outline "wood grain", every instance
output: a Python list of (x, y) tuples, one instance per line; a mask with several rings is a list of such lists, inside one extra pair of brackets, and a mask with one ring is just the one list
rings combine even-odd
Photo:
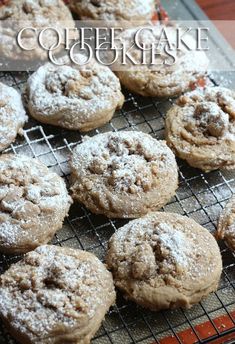
[(235, 20), (235, 0), (196, 0), (200, 7), (205, 11), (207, 15), (210, 19), (219, 20)]
[(214, 23), (230, 44), (234, 49), (235, 47), (235, 41), (234, 37), (235, 27), (235, 21), (234, 23), (230, 22), (222, 22), (222, 20), (225, 21), (235, 20), (235, 0), (196, 0), (196, 1), (206, 14), (211, 20), (216, 20), (218, 21)]

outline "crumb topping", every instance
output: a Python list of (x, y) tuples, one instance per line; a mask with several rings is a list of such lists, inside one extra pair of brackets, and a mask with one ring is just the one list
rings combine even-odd
[(24, 124), (27, 120), (27, 116), (23, 107), (20, 94), (13, 88), (6, 85), (0, 83), (0, 151), (5, 148), (13, 141), (17, 134), (22, 128)]
[[(138, 66), (134, 66), (129, 59), (127, 62), (129, 66), (129, 72), (133, 67), (133, 70), (141, 70), (144, 72), (149, 71), (149, 78), (158, 76), (167, 78), (167, 83), (171, 83), (173, 87), (177, 83), (185, 83), (182, 79), (182, 73), (183, 71), (186, 78), (187, 73), (205, 73), (208, 65), (208, 60), (204, 52), (189, 51), (186, 47), (182, 46), (177, 50), (177, 37), (175, 28), (158, 24), (154, 26), (137, 27), (124, 30), (119, 36), (120, 41), (125, 44), (126, 48), (130, 55), (137, 65)], [(145, 54), (145, 58), (143, 61), (143, 53), (139, 46), (143, 47), (147, 50), (151, 51), (151, 47), (157, 42), (159, 43), (157, 47), (158, 53), (154, 61), (151, 54)], [(193, 37), (188, 34), (184, 36), (185, 41), (192, 50), (196, 43)], [(169, 49), (171, 49), (175, 57), (175, 61), (168, 54)], [(166, 80), (158, 80), (162, 88), (166, 84)], [(136, 34), (138, 31), (138, 47), (135, 43), (135, 39), (137, 40)], [(168, 44), (166, 44), (164, 38), (167, 35)], [(121, 64), (117, 70), (122, 70)], [(117, 42), (117, 46), (118, 48), (121, 42)]]
[[(107, 111), (112, 111), (122, 106), (124, 98), (121, 92), (121, 88), (119, 80), (109, 68), (100, 65), (93, 61), (86, 66), (76, 65), (65, 65), (57, 67), (51, 64), (47, 64), (39, 68), (28, 80), (26, 94), (26, 100), (32, 112), (38, 114), (43, 117), (51, 117), (55, 116), (60, 117), (61, 112), (65, 112), (64, 119), (62, 115), (61, 121), (66, 123), (66, 116), (70, 116), (76, 118), (80, 123), (84, 123), (88, 120), (93, 118), (97, 114)], [(84, 56), (80, 54), (76, 54), (76, 62), (82, 62)], [(65, 58), (64, 63), (68, 62)]]
[[(66, 13), (68, 17), (69, 12), (67, 11), (66, 7), (61, 0), (11, 0), (9, 1), (5, 1), (1, 4), (0, 9), (0, 20), (12, 19), (21, 21), (26, 20), (34, 20), (36, 19), (38, 23), (52, 22), (52, 13), (53, 17), (62, 20), (66, 20)], [(65, 14), (60, 12), (61, 9), (65, 10)]]
[(92, 181), (94, 177), (100, 176), (107, 188), (120, 192), (124, 192), (133, 194), (141, 192), (147, 192), (156, 186), (159, 174), (165, 172), (170, 168), (175, 168), (175, 162), (173, 153), (168, 148), (164, 142), (155, 140), (150, 136), (142, 133), (134, 132), (124, 132), (120, 133), (110, 133), (98, 135), (86, 140), (75, 148), (72, 161), (72, 166), (78, 171), (81, 178), (87, 178), (87, 184), (85, 183), (80, 185), (81, 188), (92, 189), (93, 185)]
[(153, 285), (178, 285), (179, 281), (186, 279), (192, 281), (198, 281), (204, 278), (210, 273), (216, 270), (216, 261), (213, 257), (213, 249), (216, 243), (203, 228), (198, 226), (192, 229), (192, 223), (184, 223), (183, 217), (172, 216), (171, 220), (164, 218), (164, 213), (160, 216), (151, 215), (140, 219), (132, 221), (117, 231), (111, 239), (109, 247), (112, 253), (109, 254), (108, 263), (118, 281), (129, 276), (134, 280)]
[(205, 139), (212, 142), (212, 143), (218, 140), (225, 140), (227, 139), (235, 141), (235, 95), (233, 91), (220, 87), (208, 87), (204, 89), (199, 89), (181, 96), (178, 101), (178, 104), (184, 108), (185, 114), (183, 118), (184, 125), (184, 129), (193, 135), (196, 138), (201, 139), (203, 144)]
[[(22, 243), (24, 239), (35, 241), (35, 243), (44, 232), (53, 230), (54, 226), (56, 227), (61, 224), (68, 211), (71, 201), (68, 195), (65, 184), (61, 178), (48, 170), (46, 166), (35, 160), (21, 155), (3, 155), (0, 159), (0, 246), (8, 247)], [(48, 228), (49, 224), (45, 224), (53, 216), (53, 224)]]
[(113, 0), (104, 0), (106, 1), (98, 0), (82, 0), (78, 2), (77, 0), (72, 0), (70, 3), (71, 8), (78, 12), (79, 16), (83, 19), (91, 18), (98, 20), (127, 20), (131, 19), (134, 20), (147, 19), (151, 19), (152, 14), (154, 10), (154, 0), (145, 0), (144, 2), (140, 0), (121, 0), (117, 1)]
[(12, 265), (11, 268), (0, 277), (0, 312), (11, 324), (16, 330), (28, 336), (32, 341), (41, 340), (52, 337), (55, 338), (62, 330), (64, 335), (70, 333), (80, 327), (84, 336), (89, 335), (88, 328), (89, 322), (95, 317), (103, 306), (105, 312), (114, 301), (115, 295), (111, 275), (100, 261), (93, 255), (87, 252), (65, 248), (61, 248), (54, 246), (42, 246), (24, 256), (22, 261)]
[(217, 233), (218, 238), (223, 239), (232, 250), (235, 251), (235, 198), (233, 195), (229, 201), (228, 201), (219, 218), (218, 224)]

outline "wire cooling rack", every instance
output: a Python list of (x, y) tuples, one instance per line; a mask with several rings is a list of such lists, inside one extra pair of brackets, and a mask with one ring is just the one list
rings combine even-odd
[[(173, 311), (151, 312), (123, 299), (122, 295), (118, 292), (116, 305), (111, 308), (98, 332), (93, 340), (94, 344), (128, 344), (132, 343), (153, 344), (157, 343), (161, 344), (228, 343), (235, 343), (235, 257), (232, 253), (224, 244), (220, 243), (224, 267), (217, 293), (213, 293), (199, 304), (188, 310), (179, 309)], [(164, 207), (165, 211), (175, 212), (192, 218), (212, 232), (215, 230), (218, 216), (227, 201), (235, 191), (235, 172), (227, 171), (216, 171), (206, 174), (190, 167), (178, 159), (180, 181), (176, 196)], [(42, 125), (31, 118), (25, 127), (23, 138), (19, 137), (6, 151), (38, 158), (52, 170), (64, 178), (69, 185), (69, 172), (68, 161), (71, 151), (76, 144), (80, 143), (82, 138), (79, 132), (74, 132), (46, 125)], [(127, 222), (126, 220), (111, 220), (104, 217), (91, 214), (87, 209), (75, 202), (70, 209), (69, 216), (65, 221), (63, 227), (55, 236), (52, 243), (58, 245), (87, 250), (94, 253), (103, 261), (105, 255), (108, 241), (112, 234)], [(145, 98), (126, 92), (125, 96), (126, 100), (122, 110), (116, 112), (111, 122), (95, 131), (89, 132), (89, 136), (108, 131), (131, 130), (139, 130), (149, 134), (158, 139), (164, 139), (164, 116), (167, 110), (172, 104), (171, 100), (160, 102), (150, 98)], [(19, 73), (0, 73), (0, 81), (21, 91), (29, 75), (25, 72)], [(20, 259), (20, 256), (10, 256), (0, 255), (0, 273), (4, 272), (10, 265)], [(15, 344), (15, 342), (0, 322), (0, 344)], [(181, 0), (172, 10), (180, 6), (181, 12), (196, 19), (192, 9), (186, 11), (184, 0)], [(163, 1), (164, 6), (170, 6), (167, 2)]]
[[(218, 291), (213, 293), (199, 304), (188, 310), (181, 309), (172, 311), (152, 312), (143, 309), (130, 302), (125, 301), (119, 293), (116, 304), (107, 315), (100, 329), (92, 341), (98, 344), (143, 343), (178, 344), (208, 343), (216, 338), (231, 338), (235, 330), (235, 257), (222, 242), (221, 247), (224, 267)], [(235, 173), (230, 171), (216, 171), (206, 174), (190, 167), (182, 161), (178, 161), (180, 177), (179, 188), (175, 197), (164, 207), (165, 211), (176, 212), (191, 217), (210, 231), (215, 231), (217, 218), (226, 201), (233, 194), (235, 187)], [(63, 177), (68, 184), (69, 172), (68, 161), (70, 153), (74, 146), (81, 141), (81, 136), (78, 132), (74, 132), (46, 125), (41, 125), (31, 118), (25, 128), (23, 137), (19, 137), (6, 151), (38, 158), (51, 169)], [(63, 227), (55, 236), (53, 244), (87, 250), (97, 255), (100, 259), (104, 259), (108, 241), (110, 237), (117, 229), (125, 224), (126, 220), (110, 220), (105, 217), (92, 214), (76, 202), (72, 207)], [(126, 92), (126, 99), (123, 109), (115, 114), (111, 122), (99, 129), (89, 133), (91, 136), (100, 132), (124, 130), (139, 130), (149, 134), (158, 139), (164, 138), (164, 114), (171, 105), (171, 101), (160, 102), (150, 98), (144, 98)], [(29, 74), (25, 73), (0, 73), (0, 81), (22, 90)], [(10, 256), (0, 255), (0, 273), (21, 257), (18, 256)], [(0, 331), (0, 344), (15, 343), (2, 325)], [(227, 343), (227, 340), (218, 343)]]

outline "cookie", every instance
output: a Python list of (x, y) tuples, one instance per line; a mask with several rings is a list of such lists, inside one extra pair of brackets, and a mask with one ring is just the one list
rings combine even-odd
[(176, 155), (185, 160), (192, 166), (201, 169), (206, 172), (217, 169), (235, 169), (235, 92), (222, 87), (207, 87), (190, 92), (179, 98), (177, 104), (172, 106), (166, 117), (166, 139), (168, 144), (172, 148)]
[(87, 138), (85, 141), (74, 148), (71, 160), (72, 180), (72, 189), (73, 198), (81, 202), (93, 213), (106, 215), (111, 218), (134, 218), (139, 217), (151, 211), (159, 209), (168, 202), (175, 193), (178, 185), (178, 176), (177, 165), (173, 154), (164, 141), (159, 141), (144, 133), (132, 131), (121, 131), (119, 132), (110, 132), (97, 135), (91, 138)]
[[(87, 131), (97, 128), (108, 122), (112, 117), (116, 109), (120, 109), (123, 105), (124, 99), (121, 89), (119, 80), (109, 68), (105, 66), (99, 65), (96, 61), (92, 60), (91, 62), (85, 65), (64, 65), (59, 67), (48, 63), (37, 70), (28, 80), (25, 93), (25, 98), (28, 109), (31, 115), (36, 119), (44, 123), (55, 125), (74, 130)], [(76, 55), (76, 61), (81, 63), (85, 57), (81, 55)]]
[(147, 0), (143, 1), (139, 0), (70, 0), (69, 5), (72, 11), (76, 13), (82, 20), (90, 19), (91, 20), (116, 21), (123, 21), (121, 20), (129, 21), (150, 20), (154, 14), (155, 6), (155, 0)]
[[(165, 49), (160, 49), (154, 60), (151, 51), (151, 46), (156, 46), (156, 42), (162, 42), (164, 36), (162, 33), (165, 29), (169, 43), (174, 47), (176, 43), (176, 29), (173, 27), (168, 27), (161, 25), (138, 27), (125, 30), (118, 37), (126, 47), (125, 51), (128, 51), (128, 55), (132, 58), (126, 58), (126, 66), (119, 60), (115, 63), (113, 68), (120, 80), (122, 85), (132, 92), (145, 96), (158, 97), (175, 97), (186, 91), (196, 82), (205, 75), (209, 62), (204, 51), (189, 50), (182, 46), (176, 51), (173, 50), (169, 52), (176, 57), (175, 62), (165, 51)], [(188, 45), (193, 48), (196, 44), (193, 37), (187, 34), (184, 38)], [(137, 39), (139, 45), (144, 46), (145, 50), (150, 48), (149, 52), (143, 53), (143, 49), (138, 48), (137, 45), (132, 46)], [(117, 42), (116, 47), (120, 45)]]
[(227, 245), (231, 248), (232, 251), (235, 251), (235, 196), (232, 196), (231, 198), (226, 205), (219, 218), (218, 223), (217, 234), (217, 238), (225, 241)]
[(11, 266), (0, 278), (0, 315), (12, 335), (21, 343), (43, 344), (62, 343), (75, 343), (88, 344), (100, 325), (108, 309), (115, 301), (115, 294), (112, 276), (98, 258), (88, 252), (68, 248), (46, 245), (40, 247), (24, 256), (23, 260)]
[[(69, 10), (62, 0), (7, 0), (0, 4), (0, 23), (5, 29), (1, 31), (0, 50), (0, 57), (11, 60), (21, 60), (25, 61), (44, 60), (48, 58), (48, 51), (39, 45), (37, 41), (37, 35), (35, 30), (26, 30), (19, 39), (20, 43), (26, 49), (22, 49), (16, 42), (16, 35), (24, 28), (32, 28), (39, 31), (38, 33), (44, 29), (46, 29), (41, 38), (43, 44), (47, 49), (58, 44), (58, 34), (54, 31), (56, 30), (63, 39), (64, 37), (64, 30), (66, 27), (71, 29), (75, 27), (75, 23)], [(55, 50), (58, 52), (64, 48), (62, 44)], [(49, 30), (46, 28), (52, 28), (55, 30)]]
[(217, 289), (218, 284), (222, 270), (222, 262), (219, 248), (215, 239), (208, 231), (193, 220), (175, 213), (155, 212), (144, 217), (130, 222), (126, 225), (118, 230), (111, 238), (109, 244), (109, 249), (107, 255), (107, 263), (108, 267), (112, 272), (116, 286), (123, 292), (125, 297), (143, 306), (152, 310), (157, 310), (180, 307), (189, 308), (193, 305), (201, 301), (201, 299)]
[(52, 238), (56, 231), (62, 227), (62, 223), (68, 212), (71, 203), (71, 199), (68, 193), (63, 179), (56, 174), (52, 172), (43, 164), (39, 161), (35, 159), (20, 155), (9, 154), (0, 156), (0, 251), (7, 254), (23, 253), (29, 251), (42, 244), (49, 242)]
[(22, 102), (20, 94), (13, 88), (6, 85), (0, 82), (0, 152), (6, 148), (13, 142), (14, 142), (17, 135), (22, 133), (22, 129), (24, 125), (27, 120), (27, 118)]

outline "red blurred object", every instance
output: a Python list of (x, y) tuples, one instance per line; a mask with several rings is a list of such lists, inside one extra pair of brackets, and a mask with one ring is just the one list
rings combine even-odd
[(157, 8), (154, 13), (152, 17), (152, 21), (161, 21), (165, 23), (167, 23), (169, 21), (169, 17), (167, 13), (162, 6), (159, 0), (156, 0)]
[(195, 82), (190, 84), (191, 91), (192, 90), (194, 90), (198, 87), (204, 88), (205, 87), (207, 83), (206, 78), (200, 78)]
[(9, 3), (10, 0), (0, 0), (0, 6), (7, 5), (5, 4)]
[(154, 22), (159, 20), (158, 12), (155, 10), (151, 20), (154, 21)]
[(168, 14), (160, 4), (159, 8), (159, 12), (161, 20), (162, 21), (167, 22), (169, 21), (169, 17)]

